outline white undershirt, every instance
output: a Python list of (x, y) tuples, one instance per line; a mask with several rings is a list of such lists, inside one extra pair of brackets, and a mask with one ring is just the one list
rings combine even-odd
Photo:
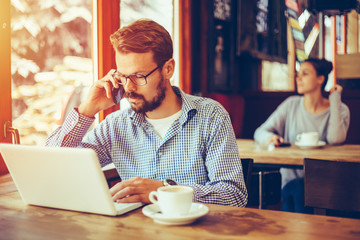
[(180, 115), (181, 117), (182, 110), (181, 110), (176, 113), (168, 117), (160, 119), (150, 119), (146, 117), (145, 117), (148, 122), (152, 125), (155, 133), (162, 139), (165, 137), (166, 133), (175, 120), (179, 119)]

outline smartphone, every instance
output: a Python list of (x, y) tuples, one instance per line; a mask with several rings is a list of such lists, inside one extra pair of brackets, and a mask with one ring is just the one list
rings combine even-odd
[(112, 94), (113, 101), (115, 104), (119, 104), (121, 99), (122, 99), (124, 93), (124, 89), (122, 85), (119, 85), (119, 88), (117, 88), (113, 87), (112, 90), (111, 94)]
[(284, 143), (279, 143), (278, 147), (287, 147), (291, 146), (291, 143), (287, 142), (282, 142)]

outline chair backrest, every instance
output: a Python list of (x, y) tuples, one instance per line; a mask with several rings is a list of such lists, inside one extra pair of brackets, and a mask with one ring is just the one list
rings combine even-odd
[(354, 162), (332, 161), (315, 159), (305, 158), (304, 165), (305, 201), (305, 205), (310, 207), (343, 211), (350, 212), (360, 212), (360, 162)]
[(245, 184), (247, 189), (248, 193), (250, 192), (249, 187), (250, 189), (250, 184), (252, 171), (253, 163), (253, 159), (247, 158), (242, 158), (241, 161), (242, 165), (242, 169), (244, 177)]

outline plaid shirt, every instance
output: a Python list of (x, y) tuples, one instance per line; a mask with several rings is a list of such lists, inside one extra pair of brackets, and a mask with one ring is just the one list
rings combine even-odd
[(178, 87), (173, 87), (176, 94), (182, 98), (182, 115), (171, 125), (163, 140), (154, 132), (151, 125), (146, 121), (143, 114), (135, 113), (131, 108), (121, 111), (114, 112), (92, 130), (86, 134), (94, 119), (79, 115), (76, 109), (70, 112), (63, 125), (58, 128), (51, 134), (46, 143), (47, 146), (77, 147), (91, 148), (95, 150), (102, 166), (113, 162), (121, 178), (125, 180), (136, 176), (158, 180), (170, 178), (179, 184), (192, 186), (194, 190), (194, 202), (239, 206), (245, 206), (247, 202), (247, 192), (244, 181), (241, 163), (234, 133), (229, 115), (219, 103), (210, 99), (185, 94)]

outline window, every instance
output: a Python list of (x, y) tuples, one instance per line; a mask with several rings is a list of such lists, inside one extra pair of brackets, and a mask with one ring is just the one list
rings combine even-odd
[(91, 84), (93, 80), (91, 52), (91, 24), (92, 20), (91, 7), (91, 0), (83, 0), (61, 1), (56, 0), (36, 1), (15, 0), (11, 2), (11, 52), (13, 126), (19, 130), (22, 144), (35, 145), (43, 145), (49, 135), (62, 121), (70, 106), (74, 106), (79, 102), (84, 89)]
[(262, 61), (261, 86), (261, 90), (264, 91), (288, 91), (292, 89), (291, 81), (289, 81), (288, 72), (289, 69), (287, 64), (284, 64), (277, 62), (264, 61), (266, 60)]
[[(96, 13), (98, 3), (102, 6), (101, 10), (113, 8), (114, 2), (103, 1), (98, 2), (90, 0), (69, 0), (63, 1), (55, 0), (39, 1), (11, 0), (11, 46), (12, 50), (11, 57), (12, 84), (13, 126), (19, 130), (22, 144), (33, 145), (43, 145), (48, 137), (62, 122), (72, 108), (79, 105), (80, 101), (85, 97), (87, 90), (94, 80), (98, 80), (98, 61), (97, 48), (98, 44), (109, 45), (107, 32), (102, 41), (97, 42), (98, 29), (91, 26), (97, 26), (98, 17), (92, 18)], [(179, 4), (177, 0), (123, 0), (115, 2), (120, 3), (120, 11), (118, 15), (122, 26), (141, 18), (149, 18), (154, 20), (165, 27), (173, 37), (175, 43), (174, 54), (176, 62), (178, 54), (175, 38), (174, 21), (178, 18), (174, 17), (174, 7)], [(177, 68), (173, 81), (174, 85), (179, 85), (178, 70)], [(106, 55), (100, 57), (108, 58), (113, 53), (106, 48)], [(112, 29), (116, 29), (120, 26), (112, 26)]]

